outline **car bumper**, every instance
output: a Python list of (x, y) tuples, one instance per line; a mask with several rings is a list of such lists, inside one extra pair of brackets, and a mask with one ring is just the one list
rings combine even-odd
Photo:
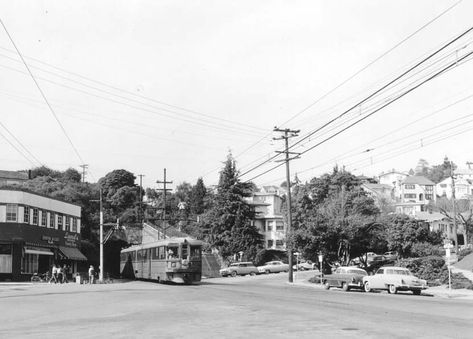
[(426, 285), (401, 285), (397, 287), (398, 290), (403, 291), (421, 290), (424, 290), (428, 288), (428, 286)]

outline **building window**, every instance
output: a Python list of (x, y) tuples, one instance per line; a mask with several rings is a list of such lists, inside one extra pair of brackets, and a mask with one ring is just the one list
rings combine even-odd
[(65, 231), (69, 231), (71, 230), (70, 225), (70, 220), (71, 218), (67, 216), (65, 218)]
[(33, 209), (33, 217), (32, 224), (34, 225), (38, 225), (38, 221), (39, 213), (38, 209), (34, 208)]
[(38, 259), (39, 255), (37, 254), (33, 254), (25, 253), (22, 259), (22, 265), (21, 269), (22, 273), (39, 273), (38, 270)]
[(266, 231), (272, 231), (273, 229), (273, 223), (272, 221), (268, 221), (267, 223), (267, 227)]
[(284, 241), (282, 240), (276, 240), (276, 247), (280, 247), (284, 245)]
[(410, 184), (406, 184), (405, 187), (405, 189), (415, 189), (415, 185)]
[(283, 221), (276, 221), (276, 231), (284, 231), (284, 225)]
[(404, 194), (404, 198), (409, 199), (416, 199), (416, 194)]
[(46, 226), (47, 222), (47, 212), (43, 210), (41, 212), (40, 226)]
[(440, 184), (441, 189), (442, 188), (446, 188), (447, 186), (447, 184)]
[(55, 213), (49, 212), (49, 228), (55, 228)]
[(25, 206), (24, 209), (24, 223), (25, 223), (29, 224), (30, 210), (31, 209), (27, 206)]
[(7, 204), (6, 207), (6, 221), (9, 222), (17, 222), (18, 206), (19, 205), (13, 204)]
[(273, 240), (267, 240), (267, 248), (272, 248), (273, 246)]
[(433, 185), (426, 185), (425, 187), (425, 191), (431, 193), (433, 193)]
[(433, 194), (426, 194), (425, 196), (426, 200), (433, 200)]
[(77, 220), (76, 218), (72, 218), (72, 232), (77, 232)]
[(57, 226), (59, 230), (63, 230), (63, 216), (61, 214), (57, 214), (57, 218), (58, 218), (57, 222)]

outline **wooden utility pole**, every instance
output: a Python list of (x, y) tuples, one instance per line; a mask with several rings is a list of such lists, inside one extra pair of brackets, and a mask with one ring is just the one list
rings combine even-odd
[(81, 164), (83, 165), (78, 166), (82, 168), (82, 183), (85, 183), (85, 177), (86, 169), (88, 168), (88, 164)]
[(456, 213), (455, 194), (455, 184), (454, 175), (453, 162), (450, 162), (451, 168), (452, 191), (452, 205), (453, 209), (452, 214), (453, 212), (453, 228), (455, 247), (455, 252), (457, 256), (458, 254), (458, 237), (457, 232)]
[[(296, 137), (300, 131), (299, 130), (281, 129), (275, 127), (274, 130), (276, 132), (282, 132), (283, 134), (281, 137), (272, 139), (277, 140), (285, 140), (285, 151), (277, 151), (277, 153), (285, 153), (285, 159), (283, 160), (286, 164), (286, 171), (287, 193), (288, 224), (287, 225), (286, 236), (287, 242), (286, 240), (288, 258), (289, 270), (288, 280), (291, 284), (293, 282), (292, 245), (292, 241), (291, 237), (292, 233), (292, 216), (291, 191), (290, 172), (289, 165), (289, 161), (295, 159), (299, 158), (300, 153), (289, 152), (289, 138)], [(289, 154), (294, 154), (295, 156), (291, 158)]]
[(139, 196), (139, 221), (142, 225), (143, 221), (143, 210), (142, 205), (143, 207), (142, 187), (142, 177), (146, 176), (142, 174), (139, 174), (140, 181)]
[(164, 180), (162, 181), (157, 181), (158, 184), (163, 184), (163, 189), (156, 189), (159, 191), (163, 191), (163, 204), (162, 223), (163, 237), (165, 240), (166, 236), (166, 228), (167, 230), (166, 221), (166, 197), (167, 191), (171, 191), (173, 189), (167, 189), (165, 185), (170, 184), (174, 183), (171, 181), (166, 181), (166, 168), (164, 168)]

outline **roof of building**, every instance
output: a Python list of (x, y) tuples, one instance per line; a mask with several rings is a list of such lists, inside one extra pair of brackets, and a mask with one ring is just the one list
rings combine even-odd
[(369, 183), (365, 183), (362, 185), (369, 189), (374, 190), (391, 190), (394, 188), (390, 185), (386, 184), (377, 184)]
[(435, 185), (435, 183), (423, 176), (419, 176), (413, 175), (415, 176), (409, 176), (404, 179), (403, 183), (406, 184), (410, 184), (429, 185)]
[(82, 208), (82, 205), (62, 199), (35, 192), (24, 188), (18, 187), (4, 186), (6, 187), (0, 187), (0, 190), (5, 191), (18, 191), (42, 197), (49, 199), (50, 199), (77, 206)]
[(399, 171), (397, 171), (394, 169), (390, 170), (392, 171), (387, 172), (383, 172), (377, 177), (380, 177), (393, 174), (400, 174), (405, 176), (409, 175), (407, 173)]
[(29, 179), (29, 175), (27, 171), (14, 171), (0, 170), (0, 178), (5, 179), (27, 180)]
[(416, 212), (414, 218), (418, 220), (421, 220), (429, 222), (442, 220), (448, 217), (438, 212)]

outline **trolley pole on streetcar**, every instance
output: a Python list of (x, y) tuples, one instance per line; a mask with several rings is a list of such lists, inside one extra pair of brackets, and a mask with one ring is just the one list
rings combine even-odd
[[(288, 218), (286, 236), (286, 242), (288, 258), (289, 269), (288, 280), (291, 284), (293, 282), (292, 247), (292, 230), (291, 191), (290, 172), (289, 165), (289, 161), (299, 158), (300, 153), (289, 152), (289, 138), (296, 137), (301, 130), (280, 129), (275, 126), (274, 131), (283, 133), (282, 137), (274, 138), (272, 139), (277, 140), (285, 140), (285, 151), (275, 151), (278, 153), (285, 154), (285, 159), (279, 161), (284, 161), (286, 164), (286, 172), (287, 194), (287, 200)], [(296, 155), (290, 159), (290, 154)]]

